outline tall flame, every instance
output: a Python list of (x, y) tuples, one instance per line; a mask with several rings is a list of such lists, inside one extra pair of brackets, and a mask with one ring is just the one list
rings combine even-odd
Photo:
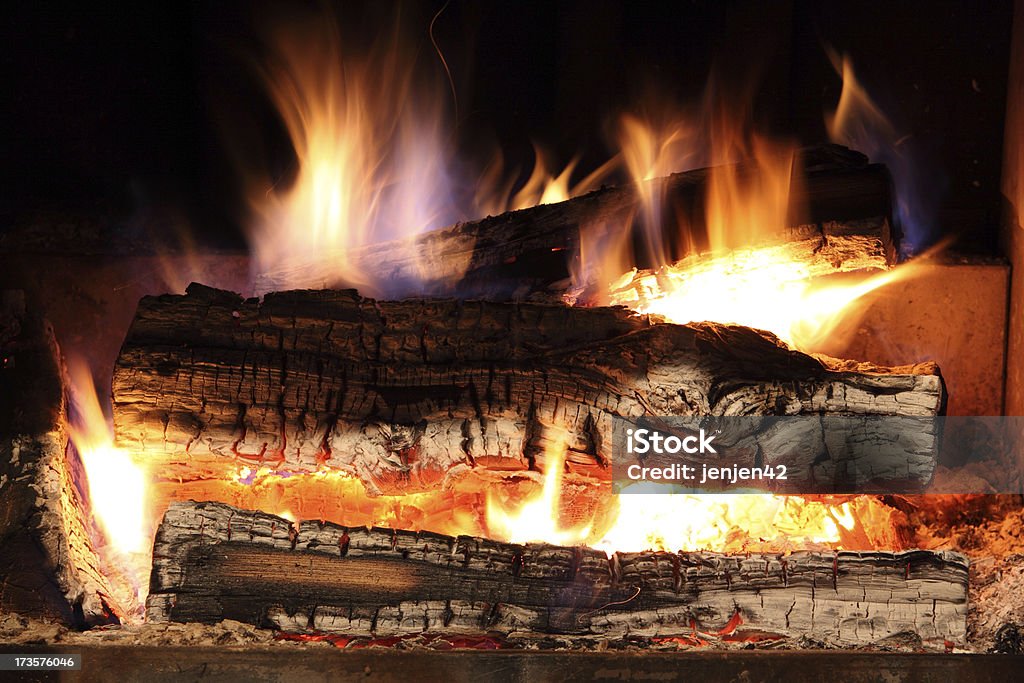
[(134, 553), (147, 551), (150, 541), (147, 496), (149, 476), (144, 467), (127, 452), (114, 446), (112, 433), (99, 401), (90, 371), (83, 363), (71, 362), (69, 368), (73, 401), (74, 415), (69, 425), (70, 436), (86, 473), (92, 511), (108, 542), (120, 553)]
[[(275, 61), (262, 70), (266, 86), (286, 128), (296, 156), (297, 168), (294, 180), (282, 188), (260, 185), (251, 200), (256, 218), (251, 240), (260, 273), (273, 273), (276, 285), (300, 287), (344, 284), (378, 296), (416, 288), (416, 283), (389, 283), (390, 274), (375, 272), (352, 254), (361, 247), (408, 237), (461, 220), (561, 201), (595, 188), (617, 164), (615, 157), (573, 184), (576, 159), (558, 170), (550, 154), (536, 144), (533, 170), (518, 189), (515, 176), (510, 177), (498, 154), (484, 172), (471, 199), (457, 192), (453, 178), (459, 165), (452, 155), (453, 137), (444, 104), (444, 89), (418, 86), (415, 55), (405, 50), (398, 31), (366, 55), (356, 55), (345, 46), (334, 18), (327, 15), (310, 26), (299, 22), (280, 30), (275, 43)], [(434, 263), (429, 254), (418, 254), (417, 274), (421, 280), (436, 278), (438, 272), (457, 273), (469, 263)]]
[(665, 204), (664, 188), (661, 184), (650, 182), (677, 171), (692, 167), (696, 154), (693, 136), (693, 127), (688, 123), (671, 119), (656, 122), (643, 119), (636, 115), (626, 114), (621, 119), (618, 141), (626, 167), (636, 186), (641, 202), (641, 218), (646, 229), (644, 233), (647, 255), (651, 262), (660, 265), (671, 261), (669, 249), (663, 239), (663, 211)]
[[(415, 61), (404, 53), (397, 33), (367, 56), (357, 57), (346, 51), (336, 23), (328, 17), (297, 31), (282, 30), (276, 39), (277, 61), (265, 70), (266, 85), (287, 129), (297, 157), (297, 175), (289, 188), (258, 192), (254, 202), (258, 219), (253, 236), (256, 259), (263, 272), (291, 263), (328, 265), (331, 280), (379, 293), (387, 284), (379, 274), (363, 270), (351, 258), (351, 251), (361, 246), (407, 236), (455, 221), (448, 173), (450, 164), (441, 97), (432, 97), (414, 84)], [(291, 285), (308, 286), (309, 273), (300, 268), (290, 273)]]
[(863, 152), (876, 162), (884, 163), (892, 176), (895, 193), (895, 214), (904, 235), (904, 249), (912, 252), (920, 251), (930, 246), (931, 219), (935, 214), (947, 181), (938, 170), (939, 165), (927, 163), (922, 150), (911, 135), (900, 132), (858, 78), (852, 61), (848, 56), (829, 49), (828, 55), (834, 69), (842, 82), (841, 92), (834, 110), (825, 112), (825, 125), (831, 140)]
[(102, 535), (95, 545), (109, 578), (118, 578), (128, 585), (113, 584), (113, 589), (131, 614), (140, 614), (145, 598), (153, 537), (154, 521), (149, 498), (150, 472), (127, 452), (114, 445), (112, 431), (105, 416), (88, 367), (80, 361), (71, 360), (68, 365), (71, 392), (71, 408), (68, 428), (70, 437), (84, 469), (88, 491), (89, 509)]

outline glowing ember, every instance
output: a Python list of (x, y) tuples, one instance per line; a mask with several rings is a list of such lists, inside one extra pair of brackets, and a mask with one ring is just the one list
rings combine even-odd
[(462, 482), (458, 488), (399, 495), (369, 496), (361, 481), (345, 472), (324, 470), (303, 474), (277, 471), (267, 467), (256, 469), (245, 466), (193, 480), (156, 480), (153, 484), (153, 513), (158, 519), (172, 501), (202, 500), (223, 502), (239, 508), (260, 510), (283, 517), (295, 523), (305, 520), (323, 520), (345, 525), (432, 531), (452, 535), (483, 535), (483, 484), (475, 480)]

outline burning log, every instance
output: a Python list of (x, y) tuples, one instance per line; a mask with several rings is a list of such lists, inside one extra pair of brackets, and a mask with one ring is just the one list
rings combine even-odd
[(583, 636), (680, 636), (693, 639), (803, 635), (840, 644), (866, 645), (903, 632), (914, 632), (926, 641), (965, 642), (968, 560), (953, 552), (797, 552), (788, 555), (644, 552), (615, 554), (610, 560), (602, 551), (537, 544), (514, 545), (465, 536), (457, 537), (305, 521), (295, 527), (286, 519), (214, 503), (173, 503), (157, 531), (147, 615), (150, 621), (215, 622), (226, 618), (278, 629), (381, 636), (425, 633), (577, 634)]
[(89, 523), (77, 487), (76, 472), (81, 466), (67, 453), (66, 415), (60, 357), (51, 329), (42, 320), (26, 312), (23, 296), (16, 292), (0, 292), (0, 612), (13, 612), (55, 619), (76, 627), (116, 622), (123, 614), (111, 592), (90, 539)]
[[(576, 475), (600, 481), (609, 480), (615, 416), (836, 415), (935, 416), (944, 407), (945, 387), (933, 363), (893, 369), (819, 359), (786, 348), (770, 335), (747, 328), (714, 324), (674, 325), (619, 309), (436, 300), (376, 301), (349, 291), (293, 291), (268, 295), (261, 301), (193, 284), (184, 296), (144, 297), (117, 361), (113, 379), (114, 425), (118, 444), (157, 463), (171, 478), (225, 478), (244, 465), (300, 473), (326, 468), (356, 475), (372, 494), (428, 490), (472, 472), (500, 477), (538, 467), (553, 433), (566, 434), (569, 467)], [(932, 476), (938, 435), (928, 432), (921, 447), (879, 464), (871, 482), (847, 481), (839, 454), (806, 450), (789, 462), (793, 474), (787, 483), (808, 492), (848, 491), (891, 483), (902, 490), (923, 488)], [(896, 444), (899, 434), (878, 433), (877, 439)], [(878, 429), (903, 429), (882, 421)]]
[[(676, 261), (705, 241), (705, 200), (710, 169), (704, 168), (650, 181), (650, 193), (664, 198), (665, 208), (661, 226), (644, 226), (636, 219), (641, 201), (634, 186), (606, 187), (563, 202), (538, 206), (432, 231), (407, 239), (368, 246), (336, 255), (317, 253), (307, 261), (282, 263), (277, 269), (262, 274), (255, 285), (259, 293), (293, 288), (297, 281), (306, 287), (327, 288), (339, 286), (336, 263), (349, 263), (354, 271), (376, 274), (390, 296), (418, 295), (522, 299), (537, 293), (561, 293), (568, 287), (570, 271), (566, 256), (579, 254), (581, 242), (622, 241), (618, 231), (628, 229), (626, 243), (643, 244), (642, 231), (656, 229)], [(811, 255), (810, 269), (831, 272), (884, 267), (895, 263), (899, 240), (891, 225), (891, 182), (887, 169), (856, 152), (835, 145), (801, 150), (798, 155), (786, 228), (773, 239), (804, 243), (797, 251)], [(680, 226), (690, 226), (687, 244), (681, 244)], [(741, 164), (737, 172), (740, 177), (756, 172)], [(643, 262), (644, 249), (639, 249), (640, 269), (658, 264)]]

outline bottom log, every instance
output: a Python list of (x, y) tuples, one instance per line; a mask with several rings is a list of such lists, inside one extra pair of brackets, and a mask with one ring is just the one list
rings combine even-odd
[(231, 619), (289, 631), (313, 631), (379, 636), (424, 633), (576, 634), (583, 636), (731, 636), (805, 636), (842, 645), (865, 645), (911, 631), (926, 641), (965, 642), (967, 607), (967, 558), (953, 552), (798, 552), (785, 555), (645, 552), (616, 554), (610, 559), (600, 550), (534, 544), (516, 545), (475, 538), (304, 522), (295, 527), (286, 519), (214, 503), (173, 503), (156, 534), (147, 618), (151, 621), (215, 621)]

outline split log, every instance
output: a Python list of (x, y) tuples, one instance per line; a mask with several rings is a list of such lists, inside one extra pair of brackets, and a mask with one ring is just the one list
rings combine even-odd
[[(284, 262), (257, 278), (256, 292), (263, 293), (300, 287), (320, 289), (351, 285), (333, 264), (345, 263), (361, 273), (372, 273), (380, 294), (395, 298), (422, 295), (501, 300), (562, 293), (568, 288), (573, 269), (580, 280), (579, 263), (580, 245), (610, 242), (633, 245), (639, 269), (659, 265), (647, 262), (644, 232), (653, 231), (676, 261), (707, 244), (705, 200), (710, 169), (704, 168), (650, 181), (649, 193), (664, 198), (662, 224), (652, 229), (640, 223), (638, 194), (634, 185), (606, 187), (560, 203), (538, 206), (428, 232), (409, 238), (340, 252), (311, 254), (308, 260)], [(797, 156), (786, 229), (776, 236), (761, 236), (768, 241), (800, 242), (813, 261), (827, 266), (830, 272), (886, 267), (896, 262), (900, 235), (891, 226), (891, 180), (886, 168), (853, 151), (834, 145), (801, 150)], [(757, 171), (751, 165), (739, 164), (736, 174), (747, 178)], [(589, 283), (585, 274), (577, 286), (584, 287)]]
[[(819, 359), (785, 348), (774, 336), (743, 327), (712, 324), (675, 325), (620, 309), (442, 300), (374, 301), (350, 291), (293, 291), (268, 295), (261, 301), (192, 284), (185, 294), (143, 298), (116, 364), (113, 379), (114, 426), (118, 444), (157, 462), (169, 478), (221, 477), (244, 466), (265, 466), (296, 473), (328, 468), (356, 475), (372, 494), (428, 490), (472, 472), (499, 476), (539, 468), (556, 434), (564, 434), (571, 470), (582, 476), (608, 481), (613, 454), (613, 431), (616, 417), (746, 415), (841, 415), (936, 416), (944, 406), (945, 389), (935, 364), (890, 369)], [(875, 435), (898, 450), (876, 468), (872, 482), (846, 477), (850, 454), (805, 450), (788, 464), (795, 470), (779, 491), (814, 493), (921, 489), (932, 478), (938, 435), (931, 431), (910, 451), (898, 432)]]
[(751, 635), (803, 636), (844, 645), (867, 645), (898, 633), (913, 632), (926, 641), (966, 642), (968, 558), (952, 552), (796, 552), (789, 555), (644, 552), (615, 554), (610, 560), (603, 551), (538, 544), (514, 545), (476, 538), (339, 525), (308, 521), (295, 526), (283, 518), (212, 503), (173, 503), (156, 533), (147, 620), (211, 622), (230, 619), (288, 631), (311, 631), (380, 636), (424, 633), (576, 634), (582, 636), (716, 636), (742, 639)]
[(0, 292), (0, 614), (13, 612), (58, 620), (75, 627), (113, 623), (123, 614), (103, 574), (90, 539), (89, 518), (85, 512), (77, 489), (80, 464), (67, 453), (68, 437), (65, 427), (65, 405), (59, 352), (51, 329), (39, 318), (26, 311), (22, 294), (15, 292)]

